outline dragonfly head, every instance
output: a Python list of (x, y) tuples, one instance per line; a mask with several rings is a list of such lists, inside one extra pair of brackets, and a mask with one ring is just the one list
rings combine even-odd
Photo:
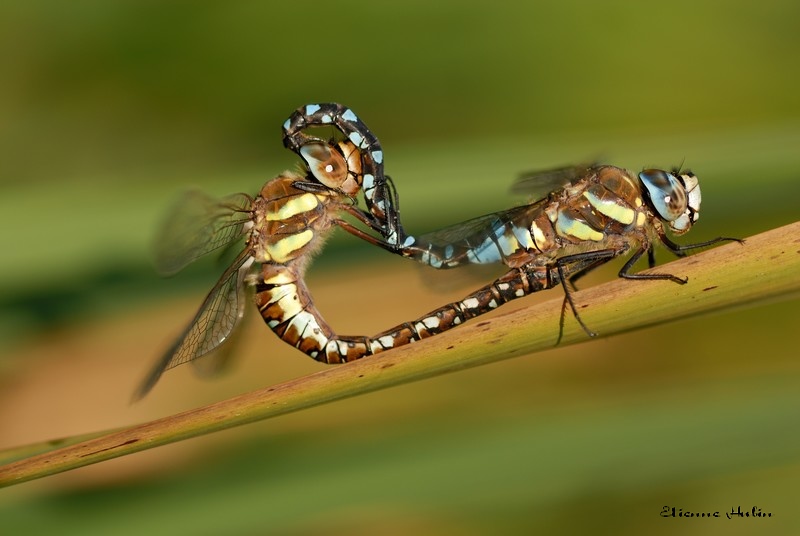
[(667, 222), (672, 231), (677, 235), (686, 233), (699, 218), (701, 195), (697, 178), (691, 171), (670, 173), (659, 169), (646, 169), (639, 173), (639, 178), (642, 183), (645, 201), (663, 221)]
[(300, 149), (300, 155), (306, 162), (314, 178), (327, 187), (349, 195), (354, 195), (360, 190), (363, 178), (361, 167), (361, 154), (351, 141), (341, 141), (334, 145), (316, 141), (303, 145)]

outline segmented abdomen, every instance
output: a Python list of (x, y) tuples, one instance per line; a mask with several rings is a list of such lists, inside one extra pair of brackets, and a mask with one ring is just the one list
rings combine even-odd
[(316, 309), (310, 295), (301, 278), (290, 269), (279, 265), (263, 265), (261, 279), (256, 285), (255, 303), (265, 322), (282, 340), (306, 353), (313, 358), (321, 360), (322, 353), (330, 338), (334, 336), (333, 331)]
[(337, 335), (324, 320), (316, 309), (302, 280), (288, 267), (275, 265), (264, 265), (261, 280), (256, 286), (256, 304), (267, 325), (284, 341), (297, 348), (316, 360), (330, 364), (348, 362), (427, 338), (450, 329), (470, 319), (485, 313), (519, 297), (560, 284), (559, 275), (548, 267), (526, 267), (513, 270), (493, 283), (470, 294), (463, 299), (441, 307), (411, 322), (404, 323), (371, 337)]
[(390, 244), (397, 244), (402, 237), (399, 219), (395, 213), (396, 207), (391, 206), (390, 194), (384, 172), (382, 148), (378, 139), (360, 119), (348, 108), (338, 103), (307, 104), (297, 109), (283, 125), (284, 135), (283, 144), (289, 149), (299, 154), (300, 148), (311, 141), (324, 141), (302, 132), (309, 127), (330, 125), (335, 127), (360, 150), (362, 161), (363, 180), (362, 184), (367, 208), (380, 224), (385, 240)]

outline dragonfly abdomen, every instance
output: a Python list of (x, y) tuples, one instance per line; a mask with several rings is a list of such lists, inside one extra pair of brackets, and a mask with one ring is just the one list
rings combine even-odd
[(535, 210), (524, 210), (512, 217), (497, 217), (481, 229), (449, 243), (433, 235), (422, 235), (404, 248), (403, 255), (438, 268), (451, 268), (467, 264), (482, 264), (503, 263), (511, 267), (516, 267), (528, 262), (533, 257), (548, 253), (558, 247), (556, 230), (543, 211)]
[(320, 358), (320, 353), (334, 335), (333, 331), (317, 311), (310, 295), (301, 278), (288, 268), (278, 265), (264, 264), (262, 271), (262, 278), (256, 286), (255, 301), (259, 311), (269, 328), (284, 341), (316, 359)]
[(326, 363), (334, 363), (351, 361), (428, 338), (448, 330), (464, 322), (493, 310), (506, 303), (534, 292), (550, 288), (561, 283), (558, 274), (545, 267), (528, 267), (512, 270), (494, 282), (481, 288), (462, 299), (439, 308), (416, 320), (404, 323), (371, 337), (353, 337), (337, 336), (328, 342), (326, 349)]
[(256, 287), (256, 304), (268, 327), (285, 342), (297, 348), (316, 360), (329, 364), (336, 364), (352, 361), (433, 336), (499, 307), (508, 302), (537, 291), (547, 289), (560, 284), (559, 276), (548, 267), (527, 266), (512, 270), (496, 281), (479, 289), (462, 299), (439, 308), (413, 321), (404, 323), (371, 337), (337, 335), (325, 321), (315, 307), (302, 279), (289, 267), (265, 264), (262, 269), (262, 276)]

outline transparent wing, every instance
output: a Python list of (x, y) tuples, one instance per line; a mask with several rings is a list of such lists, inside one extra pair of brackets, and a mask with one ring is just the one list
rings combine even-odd
[(551, 193), (561, 189), (585, 177), (596, 164), (580, 164), (578, 165), (568, 166), (547, 170), (525, 173), (520, 176), (511, 187), (511, 192), (514, 194), (526, 195), (533, 199), (538, 200), (546, 197)]
[(482, 216), (429, 233), (414, 237), (414, 241), (408, 250), (414, 250), (412, 256), (424, 263), (430, 263), (428, 255), (433, 251), (434, 256), (447, 259), (442, 268), (499, 262), (505, 258), (496, 239), (514, 228), (526, 228), (541, 207), (550, 202), (549, 194), (565, 187), (572, 181), (585, 176), (589, 171), (588, 166), (572, 166), (537, 173), (523, 177), (513, 187), (514, 193), (537, 191), (540, 198), (528, 204)]
[(239, 350), (246, 334), (244, 328), (248, 320), (254, 320), (248, 313), (252, 312), (245, 304), (253, 302), (254, 288), (242, 281), (248, 272), (249, 265), (244, 267), (244, 272), (240, 267), (239, 287), (240, 291), (237, 296), (239, 311), (239, 316), (230, 334), (222, 344), (205, 354), (192, 359), (189, 363), (192, 367), (194, 373), (200, 377), (209, 378), (223, 374), (231, 368), (240, 354)]
[(135, 396), (136, 400), (143, 397), (155, 384), (163, 372), (180, 364), (194, 360), (207, 354), (226, 342), (243, 316), (245, 300), (244, 280), (253, 262), (250, 251), (245, 250), (225, 272), (205, 299), (198, 312), (185, 330), (159, 360), (145, 379)]
[(177, 272), (195, 260), (242, 237), (246, 231), (245, 225), (250, 219), (250, 212), (253, 201), (251, 197), (245, 194), (235, 194), (219, 200), (199, 191), (188, 191), (170, 209), (157, 234), (154, 246), (154, 257), (156, 270), (163, 275), (171, 275)]
[(420, 249), (424, 249), (429, 244), (435, 247), (443, 247), (463, 243), (468, 246), (482, 243), (486, 237), (493, 235), (495, 230), (509, 221), (514, 221), (519, 215), (536, 209), (539, 204), (543, 204), (545, 199), (534, 204), (515, 207), (511, 209), (488, 214), (435, 231), (415, 237), (414, 245)]

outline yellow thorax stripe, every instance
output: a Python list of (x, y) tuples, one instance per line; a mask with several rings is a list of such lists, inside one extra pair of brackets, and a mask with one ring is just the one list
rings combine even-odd
[(624, 225), (628, 225), (634, 222), (635, 216), (635, 211), (629, 207), (619, 204), (614, 200), (608, 200), (599, 198), (592, 191), (586, 191), (582, 194), (598, 212), (619, 222)]
[(276, 212), (267, 212), (265, 219), (269, 221), (285, 220), (295, 215), (315, 209), (319, 203), (317, 198), (314, 194), (308, 193), (294, 197), (284, 202)]
[(305, 231), (289, 236), (266, 247), (269, 257), (274, 261), (280, 263), (284, 263), (296, 256), (296, 252), (311, 241), (314, 235), (313, 230), (307, 229)]

